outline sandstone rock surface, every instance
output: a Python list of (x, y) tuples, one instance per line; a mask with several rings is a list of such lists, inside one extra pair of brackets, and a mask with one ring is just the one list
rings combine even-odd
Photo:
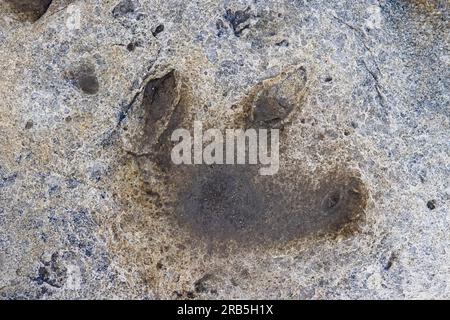
[[(92, 299), (99, 298), (164, 299), (231, 298), (320, 299), (450, 298), (450, 190), (449, 5), (447, 0), (344, 0), (340, 1), (178, 0), (74, 0), (32, 1), (0, 0), (0, 259), (0, 299)], [(174, 166), (170, 161), (170, 134), (174, 128), (191, 128), (194, 121), (201, 121), (207, 128), (280, 128), (280, 172), (270, 177), (259, 176), (253, 167)]]

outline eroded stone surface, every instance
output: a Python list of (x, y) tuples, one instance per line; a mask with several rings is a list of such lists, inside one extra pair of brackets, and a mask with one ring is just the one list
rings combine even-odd
[[(446, 1), (226, 1), (81, 1), (65, 0), (35, 1), (42, 8), (31, 15), (6, 0), (0, 2), (0, 137), (0, 297), (4, 299), (25, 298), (265, 298), (311, 299), (332, 298), (449, 298), (449, 257), (449, 130), (448, 5)], [(202, 121), (205, 128), (280, 128), (280, 170), (276, 176), (259, 176), (256, 166), (176, 166), (170, 161), (171, 131), (181, 127), (192, 130), (193, 120)]]

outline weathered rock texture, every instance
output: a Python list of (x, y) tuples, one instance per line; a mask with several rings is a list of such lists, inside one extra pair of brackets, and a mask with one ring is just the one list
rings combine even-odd
[[(285, 298), (289, 299), (394, 298), (450, 298), (450, 191), (449, 6), (446, 0), (287, 1), (81, 0), (26, 1), (0, 0), (0, 295), (1, 299), (150, 298)], [(202, 121), (205, 128), (280, 128), (280, 171), (276, 176), (259, 176), (256, 166), (174, 166), (170, 159), (172, 129), (191, 128), (194, 120)]]

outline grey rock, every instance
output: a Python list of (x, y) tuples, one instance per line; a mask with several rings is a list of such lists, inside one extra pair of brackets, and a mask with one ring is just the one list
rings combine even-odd
[[(190, 298), (383, 299), (448, 299), (450, 295), (450, 188), (449, 5), (445, 0), (285, 1), (219, 0), (215, 1), (150, 0), (80, 1), (66, 0), (36, 1), (37, 7), (22, 7), (18, 1), (0, 0), (0, 265), (0, 299)], [(177, 169), (167, 160), (173, 128), (191, 128), (195, 119), (218, 129), (251, 127), (251, 117), (265, 127), (281, 127), (281, 171), (269, 181), (254, 174), (252, 167), (232, 183), (222, 183), (206, 192), (208, 208), (202, 207), (203, 169)], [(202, 216), (183, 215), (185, 206), (198, 208)], [(215, 229), (222, 219), (226, 220), (225, 238)], [(191, 185), (195, 198), (180, 203)], [(257, 193), (258, 207), (245, 203)], [(239, 202), (249, 214), (239, 217)], [(300, 69), (305, 76), (288, 77)], [(206, 229), (193, 224), (204, 221)], [(233, 189), (240, 192), (233, 202)], [(255, 209), (267, 215), (258, 217)]]

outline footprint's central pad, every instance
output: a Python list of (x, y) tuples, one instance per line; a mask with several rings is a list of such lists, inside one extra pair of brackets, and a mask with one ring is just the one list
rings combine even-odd
[(188, 185), (186, 190), (181, 191), (179, 200), (181, 205), (179, 213), (182, 221), (194, 228), (198, 232), (218, 239), (234, 237), (242, 237), (247, 233), (260, 221), (264, 211), (263, 204), (263, 195), (258, 191), (248, 175), (242, 170), (230, 170), (230, 166), (211, 168), (204, 166), (202, 170), (196, 173), (195, 182)]
[(283, 242), (310, 235), (351, 230), (361, 218), (367, 204), (368, 192), (361, 179), (351, 172), (342, 170), (322, 173), (316, 180), (309, 179), (307, 174), (297, 172), (295, 167), (288, 168), (276, 176), (259, 176), (256, 169), (249, 166), (204, 166), (191, 167), (185, 166), (173, 181), (177, 198), (175, 207), (172, 212), (180, 227), (189, 229), (193, 236), (213, 242), (227, 240), (234, 240), (246, 245), (252, 245), (277, 242)]

